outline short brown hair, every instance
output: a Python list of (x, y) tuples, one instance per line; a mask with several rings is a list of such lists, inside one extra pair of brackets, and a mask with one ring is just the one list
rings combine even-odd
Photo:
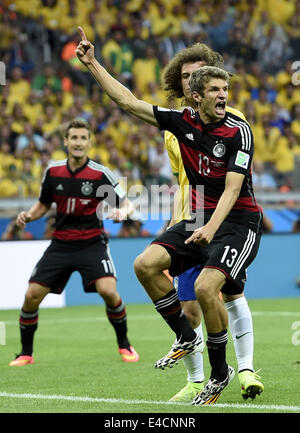
[(85, 120), (81, 118), (74, 118), (74, 119), (70, 121), (68, 125), (65, 133), (65, 137), (67, 138), (69, 133), (69, 130), (72, 128), (84, 128), (88, 130), (90, 136), (91, 131), (89, 123)]
[(222, 68), (224, 65), (223, 57), (217, 52), (209, 48), (206, 44), (197, 43), (189, 47), (188, 47), (178, 52), (165, 68), (162, 75), (162, 87), (168, 94), (169, 98), (181, 98), (184, 96), (181, 82), (181, 75), (182, 65), (186, 63), (192, 63), (202, 61), (206, 63), (206, 65), (215, 66)]
[(204, 90), (207, 84), (211, 78), (219, 78), (225, 80), (229, 84), (230, 80), (230, 76), (225, 70), (218, 67), (212, 66), (204, 66), (199, 69), (195, 71), (191, 74), (190, 81), (189, 81), (191, 92), (196, 91), (199, 95), (204, 96)]

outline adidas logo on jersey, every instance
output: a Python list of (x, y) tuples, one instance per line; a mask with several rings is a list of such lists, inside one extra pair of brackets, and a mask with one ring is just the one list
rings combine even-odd
[(64, 189), (64, 188), (62, 184), (59, 184), (56, 188), (56, 190), (60, 190), (60, 191)]
[(193, 140), (194, 142), (194, 138), (193, 133), (188, 133), (184, 135), (186, 136), (185, 137), (189, 139), (189, 140)]

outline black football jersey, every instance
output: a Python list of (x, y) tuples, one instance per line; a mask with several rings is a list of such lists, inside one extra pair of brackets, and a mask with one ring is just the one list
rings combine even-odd
[(112, 207), (118, 207), (120, 203), (125, 197), (125, 192), (120, 186), (117, 179), (110, 169), (89, 159), (83, 166), (73, 172), (70, 168), (67, 159), (61, 161), (51, 162), (46, 170), (43, 178), (39, 200), (43, 203), (47, 204), (56, 203), (56, 218), (55, 229), (53, 235), (54, 239), (66, 241), (91, 239), (99, 236), (104, 230), (101, 218), (101, 211), (98, 207), (102, 200), (106, 199)]
[(257, 231), (261, 224), (262, 212), (255, 199), (252, 184), (251, 166), (254, 149), (253, 134), (248, 123), (234, 114), (227, 112), (224, 118), (216, 123), (206, 124), (201, 120), (199, 114), (190, 107), (180, 111), (153, 106), (154, 114), (162, 130), (167, 130), (173, 133), (178, 141), (184, 166), (191, 188), (191, 207), (193, 214), (199, 210), (204, 210), (204, 217), (206, 222), (215, 209), (225, 188), (225, 179), (228, 172), (236, 172), (245, 175), (239, 196), (233, 208), (226, 219), (247, 224), (253, 230)]

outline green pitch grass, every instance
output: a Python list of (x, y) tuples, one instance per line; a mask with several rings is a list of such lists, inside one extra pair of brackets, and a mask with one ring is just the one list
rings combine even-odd
[[(113, 330), (106, 318), (104, 306), (69, 307), (62, 309), (40, 309), (40, 321), (35, 340), (34, 364), (21, 367), (8, 367), (9, 363), (20, 349), (18, 322), (19, 310), (0, 311), (0, 321), (5, 322), (6, 332), (6, 345), (0, 345), (0, 413), (177, 413), (239, 413), (258, 413), (300, 412), (299, 388), (300, 366), (300, 331), (300, 299), (280, 299), (248, 301), (253, 314), (255, 340), (255, 369), (261, 369), (260, 374), (265, 387), (263, 394), (254, 400), (245, 401), (241, 398), (237, 375), (229, 386), (223, 392), (216, 405), (209, 407), (195, 407), (188, 404), (167, 402), (186, 382), (186, 372), (182, 362), (172, 368), (163, 371), (154, 369), (154, 363), (170, 349), (174, 336), (151, 304), (127, 305), (130, 340), (140, 355), (139, 363), (124, 363), (119, 356)], [(228, 343), (228, 361), (235, 369), (237, 365), (231, 336)], [(204, 353), (205, 375), (210, 375), (206, 349)]]

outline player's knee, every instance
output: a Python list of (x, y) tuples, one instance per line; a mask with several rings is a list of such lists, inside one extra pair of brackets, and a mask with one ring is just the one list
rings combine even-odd
[(109, 287), (105, 286), (99, 289), (98, 292), (104, 299), (110, 301), (114, 299), (117, 295), (116, 289), (110, 286)]
[(202, 279), (195, 282), (195, 293), (197, 298), (200, 302), (204, 300), (207, 301), (212, 295), (212, 290), (211, 286), (208, 281), (204, 280), (206, 279)]
[(141, 254), (135, 259), (134, 264), (134, 269), (137, 276), (140, 280), (143, 280), (148, 278), (151, 277), (153, 270), (152, 264), (145, 254)]
[(117, 290), (116, 281), (113, 277), (109, 278), (102, 278), (96, 281), (95, 286), (98, 293), (98, 294), (111, 304), (115, 304), (116, 298), (118, 301), (119, 297)]
[(39, 304), (40, 304), (46, 293), (45, 294), (45, 289), (40, 286), (35, 285), (33, 286), (29, 286), (29, 287), (25, 295), (25, 300), (24, 304), (25, 304), (27, 308), (37, 308)]

